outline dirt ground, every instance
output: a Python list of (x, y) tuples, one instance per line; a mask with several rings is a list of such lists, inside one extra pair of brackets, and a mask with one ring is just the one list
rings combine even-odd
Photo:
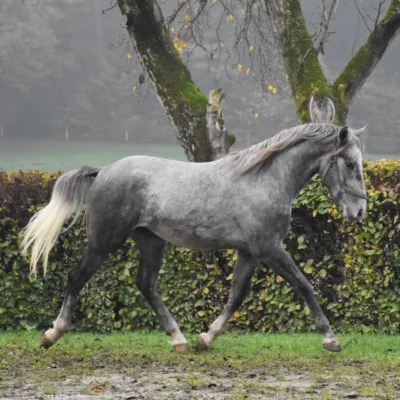
[[(313, 378), (312, 371), (299, 374), (269, 371), (261, 369), (238, 370), (231, 366), (209, 370), (198, 371), (199, 368), (182, 368), (174, 366), (164, 366), (154, 363), (138, 365), (120, 367), (116, 365), (104, 365), (88, 374), (84, 373), (76, 374), (73, 368), (60, 368), (54, 364), (44, 368), (42, 377), (19, 370), (1, 377), (0, 386), (0, 399), (116, 399), (134, 400), (151, 399), (163, 400), (172, 399), (182, 400), (191, 399), (235, 400), (248, 399), (376, 399), (400, 399), (400, 390), (397, 397), (388, 397), (382, 391), (381, 395), (366, 396), (353, 389), (357, 384), (353, 376), (350, 381), (342, 378), (337, 380), (328, 372), (323, 380), (319, 374), (317, 379)], [(361, 385), (365, 377), (360, 377)]]
[[(39, 348), (40, 336), (39, 332), (3, 332), (0, 336), (0, 400), (23, 399), (71, 399), (177, 400), (196, 399), (206, 400), (313, 399), (317, 400), (362, 399), (400, 400), (400, 338), (395, 335), (343, 335), (344, 350), (340, 353), (328, 353), (321, 348), (319, 336), (311, 334), (292, 335), (232, 334), (222, 335), (214, 348), (207, 352), (199, 352), (191, 347), (183, 355), (173, 351), (163, 334), (159, 332), (115, 333), (107, 335), (87, 333), (70, 333), (49, 350)], [(189, 336), (190, 343), (195, 343), (196, 336)]]

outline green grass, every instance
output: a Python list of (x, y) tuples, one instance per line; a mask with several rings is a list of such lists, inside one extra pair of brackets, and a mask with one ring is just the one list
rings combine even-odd
[[(40, 334), (36, 332), (0, 332), (0, 358), (7, 349), (28, 354), (40, 354), (44, 361), (51, 361), (53, 356), (61, 354), (67, 354), (71, 356), (82, 356), (89, 360), (101, 353), (106, 354), (111, 357), (116, 356), (131, 360), (145, 356), (158, 361), (168, 363), (173, 362), (184, 363), (193, 356), (202, 363), (210, 365), (223, 365), (227, 356), (237, 367), (258, 366), (270, 363), (271, 361), (298, 365), (321, 364), (328, 362), (345, 362), (351, 360), (361, 360), (373, 364), (387, 364), (400, 365), (400, 336), (356, 334), (341, 335), (340, 339), (344, 350), (340, 353), (330, 353), (322, 350), (321, 336), (317, 334), (299, 334), (295, 335), (277, 334), (255, 334), (233, 333), (223, 335), (217, 339), (210, 353), (202, 353), (191, 350), (185, 355), (177, 354), (172, 351), (167, 336), (160, 332), (115, 333), (111, 334), (77, 333), (68, 333), (53, 347), (47, 351), (38, 348), (40, 341)], [(188, 335), (189, 341), (195, 344), (196, 336)], [(18, 358), (12, 362), (18, 363)]]
[[(159, 332), (146, 332), (104, 334), (86, 333), (68, 333), (54, 346), (48, 350), (39, 348), (40, 333), (33, 332), (0, 332), (0, 397), (2, 396), (1, 383), (15, 379), (22, 384), (27, 381), (36, 385), (43, 395), (60, 394), (60, 383), (70, 375), (92, 377), (92, 381), (115, 395), (110, 388), (116, 386), (113, 375), (117, 373), (145, 380), (140, 384), (151, 392), (153, 386), (162, 379), (172, 396), (177, 385), (192, 393), (192, 398), (203, 398), (199, 389), (207, 393), (231, 381), (224, 399), (270, 398), (289, 390), (293, 399), (311, 398), (322, 399), (347, 397), (346, 393), (355, 392), (359, 395), (382, 399), (392, 399), (400, 397), (400, 336), (348, 334), (339, 336), (344, 349), (341, 353), (330, 353), (322, 350), (320, 334), (252, 334), (232, 333), (221, 335), (210, 351), (201, 353), (191, 349), (185, 354), (178, 354), (173, 351), (166, 336)], [(16, 381), (3, 387), (3, 395), (15, 396), (23, 393), (15, 391)], [(196, 335), (187, 335), (191, 344), (195, 343)], [(145, 372), (145, 378), (139, 376)]]
[(67, 171), (85, 165), (100, 167), (109, 164), (127, 156), (136, 155), (148, 155), (181, 160), (186, 160), (183, 150), (179, 145), (138, 145), (131, 143), (110, 143), (100, 142), (96, 143), (82, 142), (50, 141), (24, 141), (18, 140), (14, 141), (2, 140), (0, 143), (0, 169), (9, 170), (30, 170), (35, 169), (43, 171), (53, 171), (58, 170)]

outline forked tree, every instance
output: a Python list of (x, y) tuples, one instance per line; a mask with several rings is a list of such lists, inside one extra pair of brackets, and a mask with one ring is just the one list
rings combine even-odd
[[(320, 121), (322, 114), (340, 124), (345, 124), (351, 103), (399, 31), (400, 25), (400, 0), (380, 0), (376, 2), (376, 14), (367, 40), (351, 58), (344, 69), (333, 82), (329, 82), (323, 71), (319, 56), (324, 50), (324, 44), (330, 35), (329, 26), (340, 0), (321, 0), (321, 22), (317, 31), (313, 35), (308, 31), (300, 0), (180, 0), (174, 13), (166, 21), (157, 0), (117, 0), (123, 16), (129, 36), (167, 114), (177, 133), (177, 137), (190, 161), (208, 161), (228, 152), (235, 139), (234, 135), (228, 133), (224, 127), (221, 111), (223, 92), (219, 90), (210, 93), (210, 101), (198, 88), (180, 54), (181, 46), (191, 41), (195, 47), (202, 48), (210, 58), (216, 58), (216, 53), (208, 50), (202, 38), (207, 19), (214, 7), (219, 7), (222, 19), (237, 19), (236, 39), (233, 44), (234, 51), (240, 46), (247, 47), (253, 66), (265, 74), (272, 60), (270, 54), (276, 50), (280, 55), (299, 120), (304, 123), (310, 122), (310, 111), (314, 111), (314, 121)], [(185, 13), (183, 33), (178, 35), (169, 28), (181, 12)], [(219, 24), (215, 33), (218, 39)], [(254, 48), (257, 41), (258, 51)], [(218, 42), (217, 51), (221, 48)], [(362, 5), (356, 0), (356, 5)]]

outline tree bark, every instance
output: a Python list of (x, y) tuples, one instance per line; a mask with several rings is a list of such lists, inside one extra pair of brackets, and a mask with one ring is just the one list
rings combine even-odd
[(301, 121), (305, 123), (310, 121), (309, 103), (313, 93), (317, 92), (330, 98), (335, 105), (336, 113), (336, 122), (343, 125), (347, 119), (349, 107), (355, 95), (360, 89), (381, 58), (391, 42), (399, 32), (400, 26), (400, 0), (392, 0), (387, 12), (382, 21), (375, 26), (367, 41), (357, 52), (333, 84), (327, 81), (319, 61), (317, 52), (314, 48), (310, 34), (308, 33), (303, 13), (301, 7), (300, 0), (265, 0), (265, 5), (273, 30), (275, 41), (280, 49), (283, 59), (297, 113)]
[[(309, 103), (312, 93), (316, 91), (331, 98), (332, 92), (329, 84), (324, 74), (311, 38), (308, 32), (299, 0), (265, 0), (266, 9), (273, 31), (275, 41), (281, 52), (297, 114), (302, 122), (310, 122), (309, 107)], [(336, 103), (335, 99), (331, 100)]]
[(210, 145), (211, 157), (214, 160), (222, 157), (228, 153), (230, 147), (235, 143), (235, 136), (227, 132), (224, 125), (224, 121), (222, 117), (222, 103), (225, 95), (222, 89), (215, 89), (210, 92), (209, 97), (206, 116), (207, 124), (208, 137)]
[(187, 158), (191, 161), (201, 162), (210, 161), (229, 151), (229, 146), (221, 146), (222, 142), (233, 143), (233, 138), (229, 139), (226, 130), (217, 131), (215, 125), (208, 124), (207, 119), (211, 119), (210, 110), (207, 111), (208, 104), (207, 97), (203, 94), (192, 80), (189, 70), (182, 60), (165, 25), (161, 9), (156, 0), (118, 0), (119, 7), (126, 20), (126, 27), (140, 58), (141, 62), (146, 69), (150, 79), (154, 86), (159, 99), (177, 133), (177, 137), (186, 154)]

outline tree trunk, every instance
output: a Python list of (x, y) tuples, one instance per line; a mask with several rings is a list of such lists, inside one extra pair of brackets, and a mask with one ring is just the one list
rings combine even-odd
[(118, 0), (119, 7), (126, 20), (126, 27), (140, 58), (141, 62), (146, 69), (150, 79), (154, 86), (160, 101), (177, 133), (178, 139), (183, 148), (188, 159), (192, 161), (200, 162), (209, 161), (229, 152), (229, 146), (224, 146), (220, 143), (233, 143), (233, 138), (222, 128), (219, 132), (215, 125), (207, 123), (207, 117), (211, 121), (211, 109), (207, 111), (208, 102), (206, 97), (199, 89), (193, 81), (187, 67), (182, 60), (165, 25), (161, 9), (156, 0)]
[(349, 107), (351, 102), (383, 55), (390, 43), (398, 33), (400, 28), (400, 0), (392, 0), (388, 10), (382, 21), (375, 26), (367, 41), (352, 58), (346, 67), (333, 84), (329, 83), (324, 74), (319, 61), (317, 52), (313, 46), (312, 40), (308, 32), (301, 7), (300, 0), (265, 0), (266, 11), (270, 19), (276, 44), (280, 48), (297, 113), (301, 121), (305, 123), (310, 121), (309, 105), (312, 95), (317, 92), (328, 97), (334, 104), (336, 111), (336, 122), (343, 125), (347, 119)]

